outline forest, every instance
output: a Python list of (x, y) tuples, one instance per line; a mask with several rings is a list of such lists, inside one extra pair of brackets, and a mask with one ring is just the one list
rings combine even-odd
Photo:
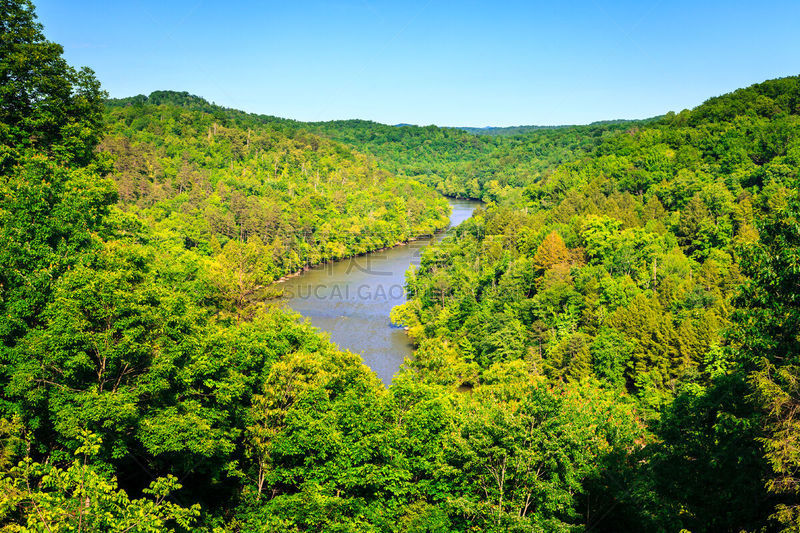
[[(387, 125), (357, 120), (309, 123), (223, 108), (187, 92), (164, 91), (111, 100), (91, 70), (68, 65), (60, 45), (48, 40), (29, 0), (0, 2), (0, 532), (242, 532), (771, 531), (800, 531), (800, 77), (777, 78), (710, 99), (694, 108), (643, 120), (501, 131)], [(424, 251), (419, 267), (407, 271), (407, 302), (392, 311), (391, 321), (406, 328), (417, 349), (387, 389), (357, 354), (340, 349), (279, 301), (277, 280), (311, 266), (390, 247), (445, 228), (449, 212), (443, 195), (484, 200), (471, 218)]]

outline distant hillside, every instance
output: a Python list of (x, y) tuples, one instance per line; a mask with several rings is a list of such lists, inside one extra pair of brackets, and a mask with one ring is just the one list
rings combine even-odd
[[(533, 125), (519, 125), (521, 126), (498, 127), (486, 126), (488, 127), (458, 127), (454, 128), (474, 134), (479, 135), (502, 136), (510, 136), (523, 135), (532, 131), (574, 128), (584, 126), (576, 125), (553, 125), (549, 126)], [(620, 119), (596, 121), (589, 124), (586, 126), (604, 126), (634, 124), (646, 123), (660, 119), (663, 116), (658, 116), (647, 119), (637, 120)]]
[(139, 95), (121, 98), (110, 98), (105, 100), (106, 109), (125, 108), (138, 108), (144, 106), (159, 106), (163, 105), (172, 107), (201, 112), (217, 119), (246, 126), (256, 124), (264, 125), (269, 124), (275, 127), (282, 125), (289, 126), (302, 124), (297, 121), (268, 115), (249, 113), (231, 108), (227, 108), (210, 102), (204, 98), (184, 91), (161, 90), (153, 92), (149, 95)]
[(157, 91), (148, 96), (140, 95), (128, 98), (107, 100), (108, 108), (167, 105), (197, 111), (240, 128), (268, 126), (287, 135), (316, 134), (344, 144), (357, 151), (372, 156), (377, 164), (388, 172), (412, 178), (450, 196), (489, 199), (498, 199), (517, 194), (521, 187), (539, 180), (559, 165), (591, 153), (604, 138), (659, 119), (659, 117), (639, 121), (617, 120), (602, 121), (583, 126), (522, 126), (511, 128), (457, 128), (403, 124), (389, 125), (361, 119), (315, 122), (303, 122), (266, 115), (248, 113), (215, 105), (200, 97), (186, 92)]
[(521, 125), (519, 126), (497, 127), (490, 126), (482, 127), (454, 127), (454, 128), (474, 134), (479, 135), (508, 136), (523, 134), (536, 130), (566, 128), (572, 127), (574, 125), (558, 125), (548, 126), (526, 125)]
[(263, 285), (307, 265), (337, 259), (392, 245), (422, 234), (428, 234), (447, 225), (448, 204), (433, 190), (411, 179), (394, 176), (353, 148), (302, 129), (295, 122), (223, 108), (186, 92), (158, 91), (150, 95), (106, 101), (107, 133), (98, 148), (113, 159), (112, 177), (116, 181), (122, 209), (137, 215), (175, 256), (192, 252), (220, 263), (234, 260), (244, 242), (262, 262), (254, 286)]
[(619, 134), (643, 122), (612, 122), (585, 126), (532, 127), (515, 136), (474, 134), (462, 129), (433, 126), (389, 126), (365, 120), (346, 120), (303, 124), (309, 130), (346, 144), (372, 156), (385, 168), (391, 172), (407, 176), (434, 187), (445, 195), (496, 200), (519, 194), (521, 187), (538, 181), (561, 164), (590, 154), (605, 137)]

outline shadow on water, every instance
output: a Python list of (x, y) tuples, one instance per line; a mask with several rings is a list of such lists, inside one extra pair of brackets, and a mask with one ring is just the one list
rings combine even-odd
[[(364, 361), (388, 387), (405, 358), (413, 355), (413, 348), (404, 330), (392, 325), (389, 318), (391, 309), (407, 301), (404, 292), (405, 274), (410, 264), (418, 265), (423, 249), (444, 237), (445, 231), (432, 237), (420, 239), (401, 246), (318, 266), (286, 281), (281, 286), (288, 306), (310, 320), (315, 327), (330, 334), (330, 339), (340, 347), (362, 355)], [(452, 209), (449, 227), (454, 227), (470, 217), (473, 211), (481, 202), (470, 200), (448, 199)]]

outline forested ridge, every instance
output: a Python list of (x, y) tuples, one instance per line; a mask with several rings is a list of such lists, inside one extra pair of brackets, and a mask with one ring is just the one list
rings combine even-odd
[(491, 203), (438, 246), (425, 251), (420, 268), (408, 275), (409, 302), (393, 311), (394, 320), (407, 325), (420, 347), (406, 370), (420, 380), (449, 386), (477, 386), (510, 369), (560, 383), (595, 381), (633, 404), (647, 430), (641, 435), (647, 443), (631, 455), (641, 462), (624, 477), (638, 480), (615, 498), (618, 506), (629, 502), (628, 517), (638, 514), (644, 529), (731, 531), (767, 527), (764, 518), (777, 500), (786, 524), (796, 524), (796, 432), (793, 412), (797, 404), (796, 316), (797, 190), (800, 161), (800, 77), (772, 80), (710, 100), (696, 108), (633, 127), (598, 144), (593, 153), (562, 165), (524, 188), (522, 201)]
[[(696, 108), (648, 120), (540, 129), (488, 136), (450, 128), (381, 125), (365, 121), (305, 123), (225, 109), (188, 93), (167, 91), (109, 101), (91, 71), (67, 65), (60, 46), (47, 40), (28, 0), (0, 4), (0, 531), (431, 531), (796, 531), (800, 525), (798, 500), (800, 268), (800, 77), (776, 79), (709, 100)], [(274, 300), (274, 281), (300, 268), (396, 244), (445, 226), (448, 204), (437, 193), (485, 199), (486, 207), (424, 254), (419, 268), (408, 272), (409, 302), (392, 312), (419, 347), (387, 390), (357, 355), (342, 351)]]
[(447, 203), (438, 194), (416, 182), (391, 175), (364, 156), (340, 144), (296, 128), (272, 117), (255, 116), (219, 107), (187, 93), (160, 91), (149, 96), (107, 101), (105, 116), (106, 134), (98, 146), (100, 158), (114, 160), (112, 176), (117, 186), (120, 210), (146, 224), (153, 247), (163, 260), (174, 264), (177, 258), (185, 269), (178, 280), (198, 280), (193, 290), (206, 292), (212, 304), (229, 313), (252, 316), (252, 306), (270, 295), (268, 287), (273, 281), (302, 268), (387, 247), (436, 231), (447, 225)]
[[(461, 127), (457, 128), (474, 134), (496, 136), (513, 136), (520, 135), (537, 130), (572, 128), (578, 127), (575, 125), (541, 126), (533, 125), (522, 125), (518, 126), (496, 127)], [(615, 120), (609, 120), (597, 121), (589, 124), (588, 126), (595, 126), (621, 124), (631, 124), (640, 123), (645, 121), (620, 119)], [(651, 119), (647, 119), (647, 121), (651, 121), (658, 117)]]
[(508, 202), (518, 201), (523, 187), (532, 182), (539, 180), (559, 165), (590, 153), (606, 138), (620, 133), (640, 122), (633, 122), (627, 126), (621, 123), (598, 123), (585, 126), (568, 126), (548, 128), (536, 128), (521, 135), (497, 136), (471, 133), (460, 129), (431, 126), (390, 126), (360, 120), (307, 123), (307, 128), (352, 146), (372, 156), (385, 168), (395, 173), (413, 178), (436, 189), (445, 195)]

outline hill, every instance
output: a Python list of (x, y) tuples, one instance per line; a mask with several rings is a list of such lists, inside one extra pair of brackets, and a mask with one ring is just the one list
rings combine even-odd
[(119, 190), (120, 207), (143, 221), (170, 257), (193, 254), (218, 266), (234, 262), (243, 245), (258, 264), (249, 265), (252, 279), (248, 287), (239, 287), (225, 276), (213, 278), (230, 300), (227, 307), (240, 307), (271, 282), (300, 268), (389, 246), (423, 234), (429, 234), (447, 224), (447, 204), (435, 192), (409, 179), (392, 176), (352, 149), (300, 129), (285, 121), (222, 108), (187, 93), (160, 91), (149, 95), (106, 102), (107, 133), (98, 149), (114, 159), (113, 177)]
[[(454, 128), (478, 135), (505, 136), (515, 136), (538, 130), (547, 129), (561, 129), (578, 127), (575, 125), (560, 125), (548, 126), (527, 125), (500, 127), (487, 126), (485, 127), (462, 127)], [(622, 124), (631, 124), (655, 120), (660, 117), (641, 121), (620, 119), (599, 121), (592, 122), (587, 126), (619, 125)]]
[[(800, 518), (798, 501), (800, 373), (800, 77), (767, 81), (650, 122), (535, 130), (513, 137), (479, 136), (452, 129), (385, 126), (363, 121), (306, 124), (222, 108), (190, 94), (164, 91), (108, 103), (91, 71), (69, 67), (58, 44), (46, 40), (29, 1), (0, 2), (0, 341), (0, 529), (11, 531), (394, 531), (797, 531)], [(342, 352), (294, 314), (263, 303), (268, 283), (297, 267), (389, 244), (444, 224), (444, 201), (425, 182), (453, 194), (476, 195), (490, 200), (463, 228), (425, 251), (419, 268), (408, 271), (409, 302), (392, 312), (419, 346), (387, 391), (354, 353)]]
[[(494, 203), (463, 226), (463, 230), (425, 252), (420, 268), (407, 277), (412, 300), (392, 312), (395, 320), (408, 326), (419, 347), (406, 371), (416, 379), (453, 387), (478, 387), (514, 372), (545, 377), (551, 383), (599, 380), (608, 388), (637, 403), (639, 415), (649, 421), (655, 441), (642, 449), (640, 477), (650, 494), (638, 500), (630, 494), (613, 496), (630, 505), (616, 517), (639, 516), (641, 530), (661, 529), (720, 530), (750, 529), (765, 523), (766, 509), (784, 497), (766, 493), (762, 479), (784, 479), (785, 471), (771, 472), (757, 451), (759, 431), (766, 431), (771, 446), (785, 445), (798, 435), (778, 432), (757, 416), (751, 384), (766, 380), (760, 401), (771, 402), (795, 389), (796, 357), (777, 362), (763, 343), (761, 325), (741, 322), (752, 305), (765, 324), (774, 322), (776, 339), (790, 334), (797, 305), (783, 303), (772, 309), (751, 299), (747, 276), (759, 278), (761, 299), (776, 291), (794, 295), (798, 285), (778, 287), (767, 280), (790, 274), (794, 260), (773, 257), (798, 251), (796, 203), (800, 168), (800, 77), (772, 80), (711, 99), (696, 108), (633, 127), (599, 142), (591, 153), (561, 165), (547, 176), (524, 185), (524, 201)], [(775, 450), (783, 469), (797, 464)], [(603, 528), (620, 530), (629, 526), (605, 522)], [(783, 274), (769, 270), (771, 264), (785, 265)], [(784, 431), (790, 414), (777, 415)], [(777, 380), (766, 375), (775, 372), (789, 372)]]
[(306, 124), (309, 130), (346, 144), (373, 157), (384, 168), (393, 173), (409, 177), (428, 185), (449, 196), (496, 200), (517, 194), (521, 187), (541, 179), (560, 164), (590, 154), (603, 138), (621, 133), (633, 126), (624, 124), (615, 124), (536, 129), (514, 137), (475, 135), (462, 130), (432, 126), (388, 126), (368, 121), (351, 120)]

